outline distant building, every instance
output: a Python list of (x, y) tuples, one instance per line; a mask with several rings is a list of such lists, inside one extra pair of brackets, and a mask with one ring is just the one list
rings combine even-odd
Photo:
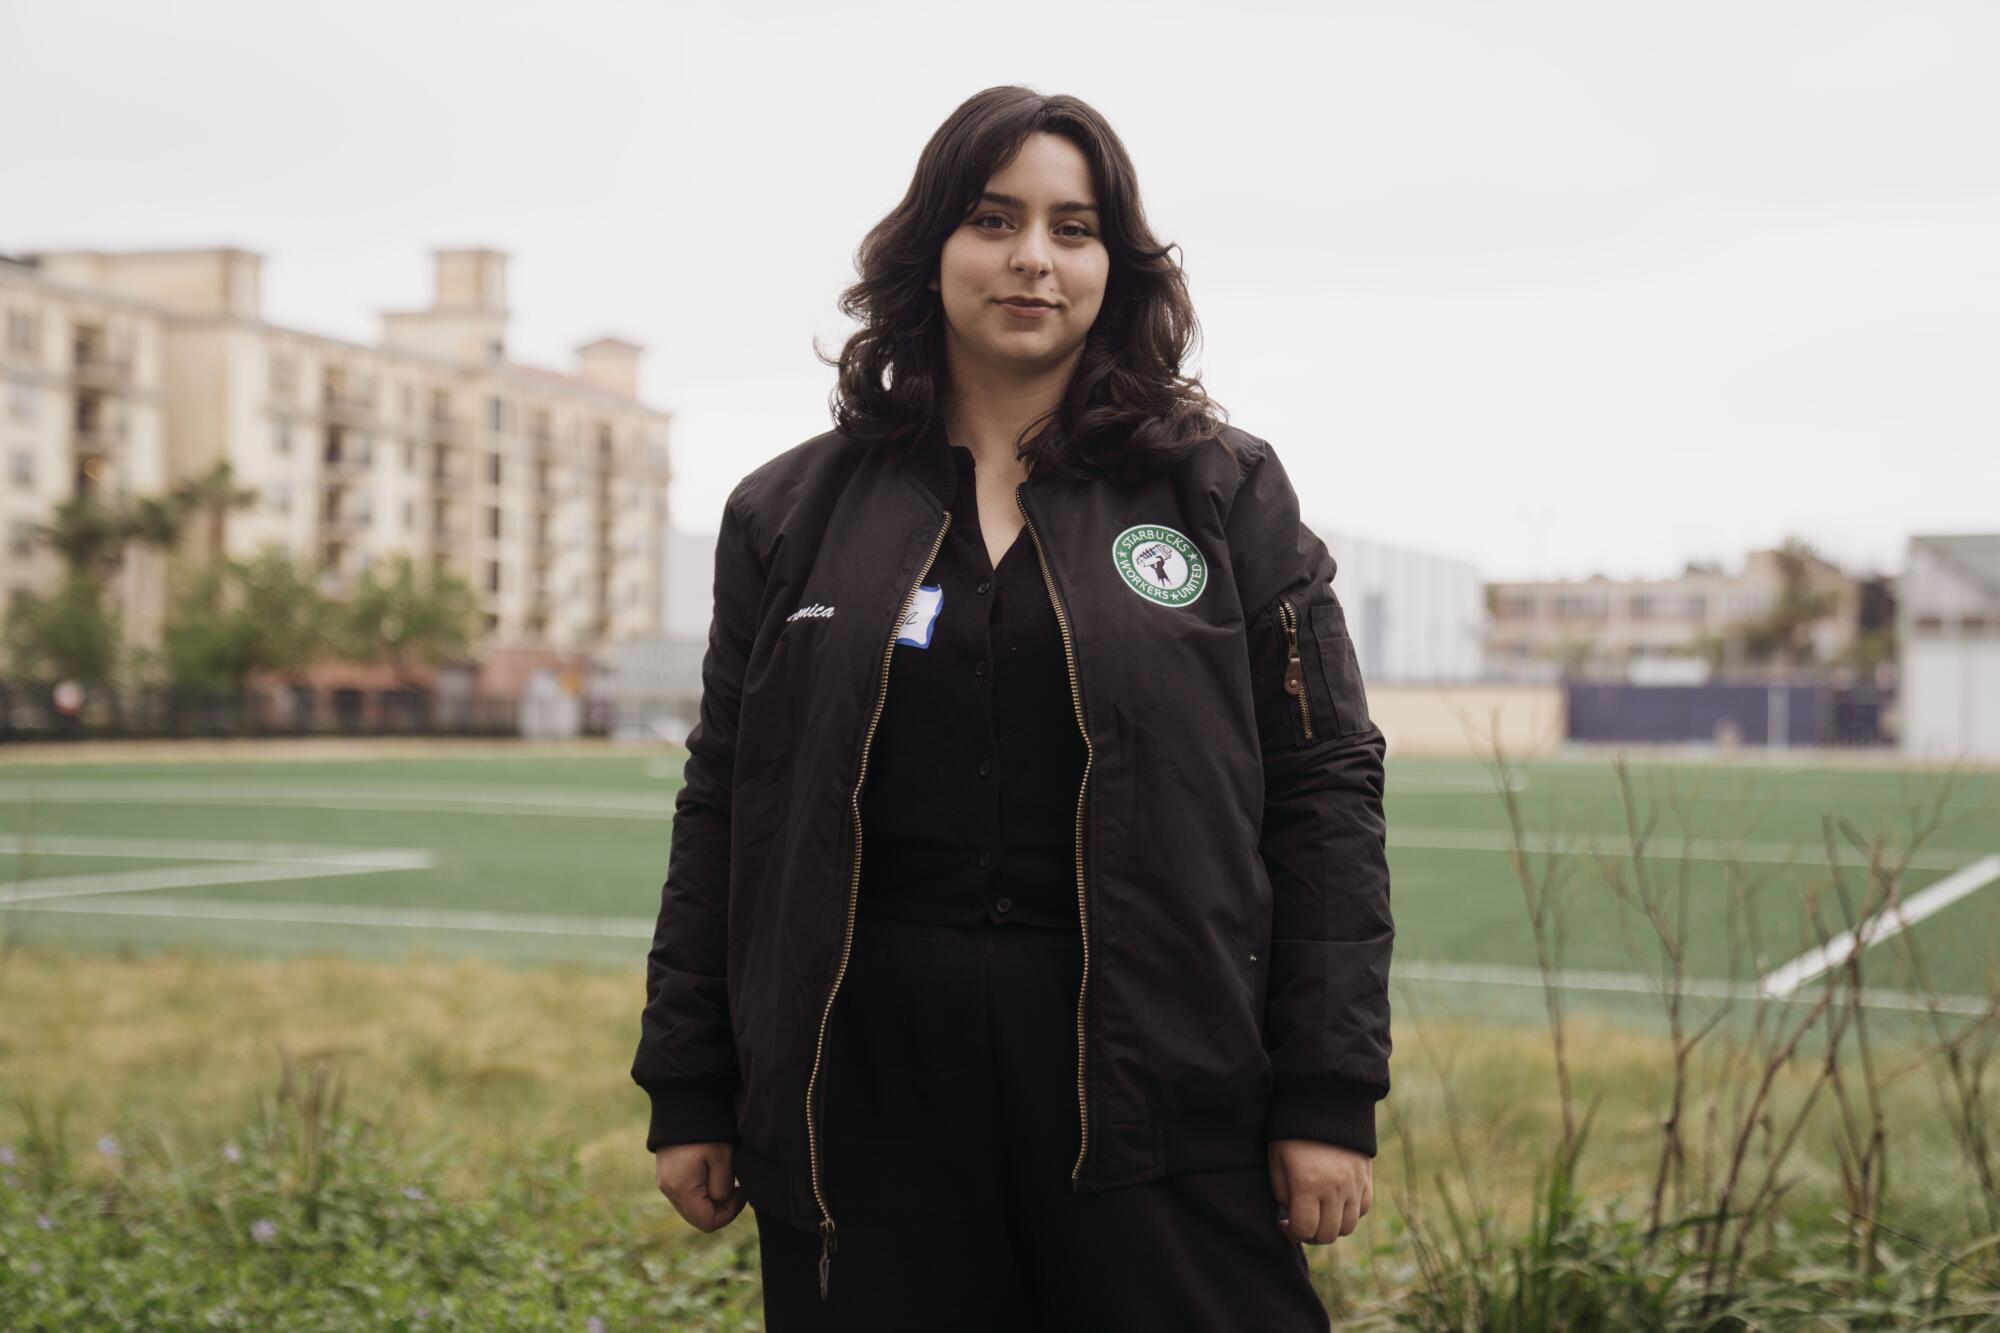
[[(365, 345), (271, 324), (261, 316), (261, 256), (237, 248), (142, 251), (53, 250), (0, 262), (0, 299), (8, 332), (0, 357), (7, 403), (0, 425), (0, 510), (8, 540), (0, 593), (50, 587), (59, 570), (51, 553), (34, 551), (25, 533), (73, 494), (155, 495), (227, 458), (238, 483), (261, 492), (256, 506), (228, 514), (219, 547), (240, 558), (273, 543), (301, 558), (336, 595), (383, 558), (402, 552), (463, 575), (483, 602), (487, 649), (523, 649), (529, 657), (660, 634), (671, 418), (636, 399), (640, 346), (608, 337), (578, 347), (573, 371), (555, 372), (507, 360), (507, 255), (487, 248), (435, 250), (435, 299), (425, 310), (383, 312), (383, 340)], [(139, 642), (155, 641), (166, 594), (157, 568), (129, 552), (122, 607)], [(197, 521), (182, 549), (204, 556), (218, 539)]]
[[(1784, 585), (1783, 567), (1777, 550), (1750, 551), (1740, 573), (1727, 574), (1715, 565), (1689, 564), (1679, 577), (1657, 580), (1613, 580), (1597, 574), (1588, 579), (1489, 583), (1486, 594), (1492, 615), (1486, 641), (1489, 667), (1497, 674), (1531, 673), (1559, 663), (1568, 673), (1647, 677), (1653, 670), (1653, 659), (1695, 656), (1702, 638), (1764, 617), (1776, 603)], [(1811, 628), (1814, 658), (1823, 662), (1838, 658), (1853, 644), (1861, 628), (1869, 581), (1852, 576), (1823, 561), (1812, 561), (1808, 586), (1836, 593), (1836, 610)]]
[[(0, 599), (53, 588), (62, 573), (58, 555), (35, 535), (63, 504), (79, 494), (161, 493), (170, 477), (166, 332), (174, 315), (162, 304), (56, 280), (34, 268), (0, 258), (0, 311), (4, 311), (5, 339), (0, 344), (0, 462)], [(166, 589), (164, 554), (134, 543), (111, 583), (129, 637), (140, 642), (158, 642)]]
[(1366, 683), (1424, 683), (1477, 680), (1483, 675), (1483, 639), (1486, 618), (1480, 575), (1470, 562), (1360, 538), (1320, 532), (1337, 564), (1332, 590), (1339, 599)]
[(1914, 757), (1947, 761), (1957, 758), (2000, 759), (2000, 534), (1920, 535), (1911, 537), (1900, 601), (1901, 698), (1903, 749)]

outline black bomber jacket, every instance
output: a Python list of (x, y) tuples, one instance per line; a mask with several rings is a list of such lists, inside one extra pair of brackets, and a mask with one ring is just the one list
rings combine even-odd
[[(1031, 475), (1015, 493), (1060, 625), (1087, 761), (1076, 813), (1076, 893), (1085, 964), (1077, 1011), (1076, 1090), (1081, 1137), (1071, 1188), (1092, 1193), (1190, 1170), (1263, 1165), (1265, 1140), (1308, 1137), (1375, 1153), (1374, 1104), (1389, 1092), (1391, 917), (1383, 800), (1386, 741), (1371, 719), (1326, 545), (1301, 522), (1297, 497), (1271, 445), (1231, 425), (1214, 440), (1135, 483)], [(943, 431), (933, 426), (900, 444), (864, 446), (835, 431), (801, 443), (753, 470), (731, 492), (720, 523), (698, 719), (688, 735), (632, 1076), (652, 1099), (648, 1146), (729, 1140), (747, 1200), (764, 1217), (821, 1232), (823, 1289), (841, 1203), (826, 1192), (819, 1097), (825, 1032), (849, 959), (863, 850), (859, 800), (897, 632), (942, 543), (956, 477)]]

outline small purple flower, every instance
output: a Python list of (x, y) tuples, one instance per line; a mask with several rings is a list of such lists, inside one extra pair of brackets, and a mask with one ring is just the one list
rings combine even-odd
[(53, 1220), (45, 1213), (38, 1213), (35, 1219), (35, 1223), (40, 1229), (49, 1230), (53, 1228)]
[(544, 1276), (548, 1276), (549, 1272), (545, 1261), (539, 1256), (532, 1261), (531, 1268), (538, 1274)]
[(113, 1133), (105, 1133), (97, 1142), (97, 1148), (100, 1153), (109, 1157), (116, 1157), (120, 1155), (120, 1144)]
[(231, 1141), (224, 1144), (221, 1150), (221, 1154), (224, 1159), (232, 1163), (240, 1163), (242, 1159), (242, 1151), (235, 1142)]
[(16, 1162), (16, 1154), (11, 1144), (0, 1144), (0, 1164), (11, 1165)]
[(427, 1305), (420, 1305), (415, 1307), (412, 1311), (413, 1318), (420, 1320), (428, 1318), (430, 1313), (430, 1307)]
[(43, 1271), (43, 1266), (40, 1261), (31, 1261), (25, 1266), (27, 1272), (31, 1275), (40, 1275)]
[(403, 1193), (404, 1197), (412, 1200), (421, 1201), (428, 1197), (419, 1186), (411, 1185), (404, 1188)]
[(0, 1184), (4, 1184), (7, 1189), (11, 1190), (19, 1188), (19, 1178), (10, 1173), (0, 1178)]
[(261, 1244), (268, 1244), (275, 1240), (277, 1233), (276, 1223), (267, 1218), (260, 1218), (253, 1223), (250, 1229), (252, 1237)]
[(586, 1327), (586, 1333), (605, 1333), (606, 1325), (601, 1317), (594, 1315), (587, 1320)]

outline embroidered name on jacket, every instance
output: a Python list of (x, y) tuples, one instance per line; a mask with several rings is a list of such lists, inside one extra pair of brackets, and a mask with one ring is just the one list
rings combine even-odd
[(833, 606), (813, 603), (801, 607), (786, 618), (787, 623), (802, 618), (829, 618), (833, 616), (835, 608)]

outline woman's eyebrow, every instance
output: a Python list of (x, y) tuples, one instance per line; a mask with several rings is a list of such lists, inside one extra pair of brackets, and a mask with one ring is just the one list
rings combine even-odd
[[(990, 191), (983, 191), (981, 197), (982, 202), (989, 202), (1017, 209), (1025, 209), (1027, 204), (1021, 199), (1011, 195)], [(1078, 201), (1063, 201), (1054, 204), (1051, 211), (1056, 213), (1075, 212), (1098, 212), (1094, 204)]]

